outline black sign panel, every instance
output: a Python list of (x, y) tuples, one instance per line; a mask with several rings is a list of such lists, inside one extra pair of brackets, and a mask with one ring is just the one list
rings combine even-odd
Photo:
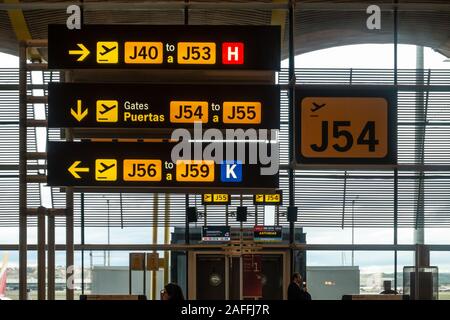
[(169, 129), (193, 127), (194, 122), (202, 122), (202, 128), (254, 128), (279, 129), (279, 114), (280, 110), (279, 87), (267, 85), (175, 85), (143, 84), (97, 84), (75, 83), (49, 83), (48, 117), (49, 127), (87, 127), (110, 128), (148, 128)]
[(397, 164), (397, 93), (395, 88), (391, 86), (326, 86), (312, 85), (310, 86), (297, 86), (295, 94), (295, 147), (296, 161), (300, 164), (338, 164), (345, 165), (360, 164), (364, 165)]
[[(138, 187), (155, 188), (162, 191), (165, 187), (172, 191), (178, 187), (188, 188), (194, 192), (196, 188), (221, 189), (276, 189), (278, 185), (278, 173), (273, 175), (261, 175), (262, 165), (231, 159), (217, 163), (213, 160), (178, 160), (172, 162), (171, 155), (173, 148), (177, 147), (178, 143), (164, 142), (159, 143), (121, 142), (48, 142), (48, 177), (47, 181), (49, 186), (119, 187)], [(192, 156), (196, 154), (196, 144), (199, 148), (200, 152), (210, 144), (205, 145), (190, 143)]]
[(231, 240), (231, 231), (229, 226), (203, 226), (202, 229), (202, 241), (207, 242), (227, 242)]
[(282, 190), (278, 190), (274, 193), (267, 193), (255, 194), (253, 195), (253, 199), (254, 205), (282, 205)]
[(48, 30), (49, 48), (49, 69), (106, 68), (191, 69), (255, 70), (280, 70), (280, 26), (260, 26), (170, 25), (84, 25), (81, 30), (68, 30), (65, 25), (49, 25)]

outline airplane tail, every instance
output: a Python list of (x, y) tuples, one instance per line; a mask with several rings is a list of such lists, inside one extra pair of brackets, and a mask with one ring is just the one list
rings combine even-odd
[(8, 256), (6, 253), (3, 258), (3, 263), (0, 269), (0, 297), (1, 297), (5, 296), (6, 292), (7, 271), (7, 266)]

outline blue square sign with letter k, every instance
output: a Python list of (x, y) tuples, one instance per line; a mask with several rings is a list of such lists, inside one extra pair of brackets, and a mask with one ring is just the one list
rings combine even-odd
[(241, 182), (242, 180), (242, 161), (226, 160), (221, 163), (221, 181), (224, 182)]

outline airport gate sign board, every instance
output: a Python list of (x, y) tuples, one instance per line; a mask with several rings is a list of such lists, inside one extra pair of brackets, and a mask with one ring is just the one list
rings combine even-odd
[(279, 71), (281, 58), (280, 59), (281, 30), (280, 26), (228, 26), (204, 25), (85, 25), (79, 30), (70, 30), (64, 25), (49, 25), (48, 30), (49, 48), (49, 69), (76, 69), (80, 68), (119, 69), (127, 68), (148, 69), (196, 69), (249, 70), (268, 70)]
[(339, 164), (343, 165), (364, 164), (376, 165), (381, 164), (397, 164), (397, 94), (395, 88), (391, 86), (322, 86), (306, 85), (296, 87), (295, 96), (295, 134), (296, 160), (298, 164)]
[(276, 192), (274, 193), (258, 194), (254, 194), (253, 197), (253, 202), (255, 206), (258, 205), (282, 205), (282, 190), (276, 190)]
[(48, 97), (48, 119), (49, 127), (123, 128), (171, 129), (193, 127), (194, 122), (202, 122), (202, 128), (215, 128), (219, 129), (234, 128), (250, 128), (279, 129), (279, 112), (280, 108), (279, 87), (274, 85), (174, 85), (152, 84), (124, 84), (50, 83)]
[(231, 196), (230, 194), (222, 193), (206, 193), (202, 194), (202, 205), (229, 205), (231, 202)]
[[(278, 189), (278, 173), (273, 175), (261, 175), (261, 165), (240, 161), (228, 160), (217, 163), (213, 160), (179, 160), (172, 162), (171, 155), (172, 149), (178, 144), (171, 142), (150, 143), (138, 142), (49, 142), (47, 147), (48, 159), (48, 177), (47, 182), (49, 186), (119, 187), (137, 187), (154, 188), (164, 193), (164, 188), (170, 188), (171, 192), (178, 187), (190, 188), (194, 193), (196, 188), (227, 189)], [(196, 146), (191, 143), (194, 155)], [(200, 150), (204, 147), (198, 142)]]

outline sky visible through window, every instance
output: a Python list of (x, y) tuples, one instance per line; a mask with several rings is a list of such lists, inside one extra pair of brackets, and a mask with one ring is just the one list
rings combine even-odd
[[(297, 56), (295, 60), (295, 68), (393, 68), (394, 64), (393, 58), (393, 44), (365, 44), (337, 47), (315, 51)], [(361, 272), (393, 272), (393, 252), (355, 252), (355, 264), (361, 268)], [(343, 230), (339, 228), (305, 228), (308, 243), (349, 244), (351, 240), (351, 231), (349, 227)], [(111, 243), (151, 243), (151, 228), (131, 228), (122, 230), (114, 227), (111, 231)], [(308, 265), (351, 265), (351, 252), (329, 252), (317, 251), (308, 253)], [(392, 243), (393, 233), (392, 229), (355, 229), (355, 243), (360, 244), (381, 243), (385, 244)], [(416, 65), (416, 47), (412, 45), (398, 45), (398, 67), (404, 69), (414, 69)], [(424, 67), (434, 69), (450, 69), (450, 62), (446, 62), (445, 57), (429, 48), (425, 48)], [(448, 244), (450, 239), (449, 229), (434, 229), (425, 233), (426, 243)], [(89, 228), (86, 243), (106, 243), (107, 235), (107, 228)], [(18, 243), (18, 228), (0, 228), (0, 243)], [(441, 271), (450, 271), (450, 265), (449, 252), (440, 254), (432, 254), (432, 265), (438, 265)], [(18, 68), (18, 58), (13, 56), (0, 53), (0, 68)], [(128, 254), (111, 252), (111, 265), (128, 265)], [(399, 229), (399, 243), (413, 243), (413, 229)], [(413, 254), (409, 252), (399, 252), (399, 265), (411, 265), (413, 261)], [(45, 151), (45, 127), (43, 131), (38, 133), (38, 150)], [(36, 243), (36, 228), (30, 228), (28, 233), (29, 243)], [(65, 241), (64, 230), (57, 230), (56, 238), (57, 244)], [(18, 266), (18, 253), (10, 253), (10, 265)], [(42, 186), (44, 195), (43, 205), (48, 206), (50, 200), (47, 188)], [(57, 254), (57, 265), (65, 265), (64, 255)], [(266, 221), (273, 221), (273, 209), (267, 210)], [(158, 228), (159, 242), (163, 242), (163, 228)], [(44, 106), (37, 106), (38, 116), (43, 116)], [(35, 264), (35, 255), (30, 253), (30, 266)], [(75, 242), (79, 243), (79, 230), (75, 230)], [(39, 83), (43, 79), (33, 75), (33, 81)], [(281, 62), (284, 68), (288, 68), (288, 59)], [(76, 254), (76, 263), (80, 265), (80, 256)]]

